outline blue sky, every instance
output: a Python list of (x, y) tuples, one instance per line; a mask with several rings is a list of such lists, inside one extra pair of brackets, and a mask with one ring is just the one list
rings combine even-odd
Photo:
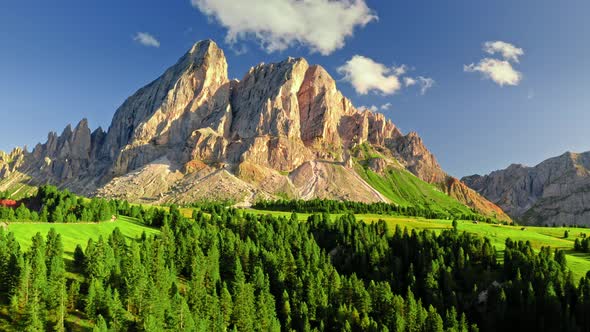
[[(88, 118), (92, 128), (107, 127), (117, 107), (132, 93), (158, 76), (171, 65), (197, 40), (213, 38), (226, 52), (231, 77), (240, 78), (256, 63), (280, 61), (288, 56), (303, 57), (326, 68), (338, 81), (338, 87), (358, 106), (392, 104), (382, 111), (405, 132), (417, 131), (445, 169), (454, 176), (488, 172), (517, 162), (531, 165), (566, 151), (590, 151), (590, 92), (590, 24), (586, 17), (590, 10), (588, 0), (553, 1), (547, 0), (497, 0), (491, 1), (455, 0), (355, 1), (370, 10), (351, 24), (353, 33), (338, 44), (339, 26), (332, 26), (316, 12), (304, 15), (307, 25), (297, 25), (300, 43), (280, 38), (290, 17), (261, 17), (249, 21), (242, 18), (219, 18), (220, 4), (232, 1), (193, 0), (163, 1), (83, 1), (63, 0), (58, 2), (38, 1), (2, 1), (0, 10), (0, 151), (45, 140), (49, 130), (61, 132), (67, 123), (75, 124), (82, 118)], [(398, 77), (400, 88), (379, 90), (379, 82), (369, 86), (367, 94), (360, 94), (341, 68), (356, 55), (385, 66), (388, 78), (401, 64), (411, 68)], [(522, 75), (516, 84), (502, 86), (478, 72), (465, 72), (465, 65), (477, 65), (485, 58), (506, 62)], [(482, 49), (486, 41), (503, 41), (523, 50), (517, 61), (505, 59), (501, 53), (489, 54)], [(226, 41), (228, 28), (254, 30), (260, 21), (268, 31), (258, 39), (251, 34), (238, 34), (233, 43)], [(436, 83), (422, 95), (418, 85), (406, 87), (402, 76), (432, 78)], [(133, 38), (140, 32), (148, 33), (159, 43), (159, 47), (145, 46)], [(274, 0), (278, 7), (294, 0)], [(208, 17), (198, 9), (199, 2), (203, 11), (210, 10)], [(267, 3), (272, 1), (248, 0), (253, 3)]]

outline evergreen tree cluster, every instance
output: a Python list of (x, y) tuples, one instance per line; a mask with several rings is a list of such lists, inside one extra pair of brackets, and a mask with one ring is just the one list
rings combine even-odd
[(70, 271), (82, 277), (66, 280), (60, 237), (52, 231), (45, 240), (37, 233), (30, 251), (23, 254), (13, 236), (0, 231), (0, 266), (3, 272), (1, 294), (10, 300), (12, 323), (17, 329), (37, 331), (70, 329), (64, 318), (67, 313), (80, 312), (95, 324), (97, 331), (221, 331), (225, 330), (252, 331), (312, 330), (321, 331), (443, 331), (444, 326), (456, 324), (457, 328), (468, 332), (467, 317), (452, 311), (441, 313), (431, 306), (426, 306), (409, 288), (399, 295), (395, 293), (388, 282), (363, 280), (355, 275), (341, 274), (333, 265), (329, 254), (319, 247), (307, 224), (296, 220), (248, 214), (232, 209), (220, 209), (210, 215), (197, 211), (192, 219), (184, 218), (175, 206), (164, 212), (164, 223), (158, 236), (143, 236), (135, 241), (128, 241), (117, 228), (108, 238), (100, 237), (76, 248)]
[(491, 218), (483, 216), (474, 212), (469, 214), (462, 213), (454, 211), (446, 211), (420, 206), (408, 206), (382, 202), (367, 203), (363, 202), (343, 201), (324, 199), (298, 200), (288, 200), (281, 199), (272, 201), (262, 200), (256, 202), (253, 206), (254, 209), (306, 213), (339, 213), (372, 214), (397, 215), (405, 216), (422, 217), (430, 219), (445, 219), (478, 220), (490, 223), (496, 221)]
[(36, 195), (21, 201), (16, 209), (0, 206), (0, 220), (15, 221), (52, 222), (61, 223), (65, 222), (69, 223), (82, 221), (87, 222), (95, 222), (111, 220), (112, 216), (116, 214), (118, 201), (109, 201), (99, 198), (86, 199), (75, 195), (66, 190), (62, 191), (58, 190), (55, 186), (46, 185), (39, 187)]
[(93, 323), (95, 331), (470, 331), (586, 331), (590, 329), (590, 273), (577, 284), (567, 269), (564, 252), (545, 248), (536, 254), (529, 243), (507, 241), (503, 262), (497, 261), (497, 252), (488, 239), (451, 229), (439, 233), (396, 228), (391, 231), (383, 220), (370, 224), (359, 221), (350, 213), (334, 218), (327, 213), (311, 215), (306, 222), (299, 222), (295, 212), (289, 218), (257, 215), (219, 205), (208, 204), (206, 211), (195, 210), (191, 218), (185, 218), (175, 205), (166, 209), (146, 208), (112, 200), (111, 205), (116, 213), (135, 217), (161, 229), (158, 235), (129, 240), (117, 228), (109, 235), (76, 247), (66, 273), (60, 236), (52, 230), (45, 239), (38, 233), (25, 253), (12, 235), (0, 229), (0, 300), (9, 307), (11, 323), (16, 331), (74, 330), (75, 320), (65, 319), (74, 314)]
[(386, 281), (397, 294), (409, 288), (427, 306), (431, 305), (440, 313), (451, 308), (463, 313), (483, 331), (589, 331), (590, 321), (586, 316), (590, 309), (590, 273), (577, 284), (574, 280), (572, 274), (567, 268), (565, 252), (544, 248), (537, 254), (529, 242), (507, 240), (503, 264), (498, 263), (496, 250), (487, 238), (463, 232), (459, 233), (456, 229), (443, 231), (439, 234), (426, 230), (409, 232), (396, 227), (392, 236), (388, 236), (387, 225), (382, 221), (371, 224), (356, 222), (353, 214), (347, 214), (330, 223), (327, 216), (312, 215), (307, 222), (319, 245), (330, 253), (334, 266), (344, 275), (355, 275), (367, 281)]
[(65, 321), (68, 309), (68, 296), (66, 286), (66, 270), (63, 255), (63, 248), (60, 236), (52, 229), (44, 239), (38, 232), (32, 239), (31, 248), (23, 254), (12, 233), (5, 234), (0, 228), (0, 298), (4, 304), (8, 304), (14, 329), (20, 331), (65, 331)]
[(574, 250), (579, 252), (588, 253), (590, 252), (590, 238), (584, 236), (581, 240), (578, 238), (575, 239), (574, 244)]

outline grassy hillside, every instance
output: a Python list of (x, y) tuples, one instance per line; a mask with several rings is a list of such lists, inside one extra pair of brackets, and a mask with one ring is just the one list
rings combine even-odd
[(12, 199), (21, 199), (36, 193), (37, 187), (32, 186), (27, 183), (30, 178), (26, 175), (19, 172), (15, 172), (11, 176), (0, 180), (0, 191), (10, 192)]
[(455, 214), (469, 214), (473, 212), (470, 209), (444, 193), (434, 186), (418, 178), (406, 170), (400, 169), (389, 169), (382, 175), (376, 173), (370, 169), (358, 166), (356, 170), (366, 182), (376, 189), (385, 196), (397, 204), (408, 206), (421, 206), (425, 208), (437, 211), (446, 211)]
[(122, 216), (114, 222), (88, 223), (36, 223), (16, 222), (8, 224), (8, 231), (13, 232), (24, 250), (28, 249), (31, 244), (31, 239), (38, 231), (45, 237), (51, 228), (55, 229), (57, 233), (61, 234), (65, 254), (67, 258), (72, 258), (73, 253), (77, 244), (81, 244), (84, 249), (89, 238), (97, 240), (99, 236), (108, 237), (117, 226), (128, 239), (134, 239), (141, 236), (144, 231), (148, 236), (159, 232), (158, 230), (144, 226), (136, 221), (132, 218)]
[[(574, 252), (573, 245), (576, 238), (581, 238), (581, 232), (590, 235), (590, 230), (585, 229), (561, 227), (526, 227), (523, 231), (523, 226), (511, 226), (481, 223), (474, 223), (470, 221), (459, 221), (457, 230), (477, 234), (489, 238), (498, 251), (498, 258), (502, 259), (506, 239), (509, 238), (515, 241), (529, 241), (536, 250), (548, 246), (554, 249), (562, 249), (566, 251), (568, 265), (574, 274), (576, 280), (585, 275), (590, 269), (590, 254)], [(403, 228), (420, 230), (425, 229), (436, 231), (452, 228), (452, 222), (448, 220), (436, 220), (420, 218), (367, 214), (357, 214), (356, 218), (365, 222), (374, 222), (381, 219), (387, 222), (392, 232), (397, 224)], [(247, 210), (257, 214), (271, 214), (275, 216), (284, 216), (289, 219), (291, 213), (287, 212), (252, 210)], [(297, 214), (298, 220), (305, 221), (310, 214), (301, 213)], [(563, 238), (565, 230), (570, 231), (567, 239)]]

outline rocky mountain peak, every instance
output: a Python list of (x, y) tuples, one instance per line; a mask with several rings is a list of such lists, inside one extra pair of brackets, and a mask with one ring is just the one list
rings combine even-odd
[(128, 98), (116, 112), (105, 139), (101, 154), (103, 158), (115, 161), (110, 173), (114, 175), (126, 173), (161, 157), (169, 152), (167, 146), (182, 145), (191, 137), (194, 130), (213, 113), (229, 104), (229, 83), (227, 71), (227, 64), (223, 51), (212, 41), (208, 40), (197, 43), (182, 57), (160, 77)]
[[(397, 161), (373, 160), (369, 163), (380, 172), (391, 164), (405, 168), (423, 180), (443, 186), (446, 175), (415, 132), (404, 136), (395, 125), (382, 114), (358, 110), (337, 88), (336, 82), (326, 70), (318, 65), (311, 65), (303, 58), (288, 58), (278, 63), (262, 63), (251, 68), (241, 81), (228, 79), (227, 62), (222, 50), (210, 39), (195, 44), (158, 78), (133, 94), (117, 109), (107, 133), (100, 128), (91, 133), (85, 118), (73, 129), (69, 125), (60, 136), (51, 132), (45, 144), (39, 144), (31, 154), (22, 153), (26, 160), (19, 169), (35, 182), (52, 182), (80, 193), (90, 193), (111, 196), (124, 193), (128, 199), (180, 199), (179, 188), (183, 188), (182, 200), (203, 196), (197, 192), (203, 183), (216, 190), (215, 195), (233, 195), (248, 192), (252, 195), (285, 195), (306, 199), (316, 197), (374, 201), (388, 201), (357, 174), (351, 151), (357, 147), (379, 152)], [(453, 181), (454, 191), (471, 200), (480, 199)]]
[(512, 169), (514, 170), (526, 168), (526, 166), (522, 164), (517, 164), (513, 163), (508, 166), (508, 169)]
[(447, 178), (447, 176), (438, 163), (434, 155), (427, 149), (419, 135), (415, 132), (411, 132), (406, 135), (401, 137), (397, 140), (393, 141), (390, 146), (402, 160), (406, 161), (406, 167), (413, 173), (425, 181), (432, 183), (443, 183)]

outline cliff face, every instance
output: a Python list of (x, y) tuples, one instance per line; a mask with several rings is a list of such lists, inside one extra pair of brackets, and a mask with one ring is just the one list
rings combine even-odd
[(486, 176), (475, 175), (463, 178), (465, 183), (502, 208), (513, 217), (526, 223), (545, 224), (569, 224), (588, 225), (590, 220), (590, 156), (590, 152), (578, 154), (569, 152), (557, 157), (549, 159), (534, 167), (527, 167), (520, 165), (512, 165), (506, 169), (493, 172)]
[(397, 163), (425, 181), (435, 184), (469, 206), (483, 213), (501, 215), (501, 211), (486, 208), (491, 204), (477, 195), (459, 195), (447, 185), (447, 176), (416, 133), (403, 135), (393, 123), (381, 114), (358, 110), (337, 90), (335, 81), (322, 67), (308, 64), (306, 60), (290, 58), (280, 63), (262, 64), (252, 68), (241, 81), (229, 81), (224, 53), (214, 42), (207, 40), (196, 44), (161, 76), (129, 97), (117, 111), (107, 133), (100, 128), (91, 133), (85, 119), (73, 129), (68, 125), (61, 135), (50, 133), (46, 144), (40, 144), (30, 153), (20, 150), (10, 155), (0, 155), (0, 177), (6, 178), (16, 171), (26, 175), (29, 184), (54, 183), (80, 193), (125, 198), (138, 201), (186, 201), (219, 196), (248, 202), (260, 197), (268, 198), (277, 195), (304, 198), (320, 197), (364, 201), (388, 201), (354, 172), (350, 151), (360, 145), (368, 144), (394, 158)]
[(205, 41), (194, 45), (175, 65), (170, 68), (159, 78), (129, 97), (116, 112), (107, 134), (99, 157), (112, 161), (111, 174), (115, 176), (123, 175), (152, 161), (171, 154), (171, 159), (186, 160), (184, 145), (193, 136), (195, 130), (204, 126), (222, 131), (224, 122), (231, 121), (229, 99), (229, 82), (227, 76), (227, 65), (223, 52), (211, 41)]

